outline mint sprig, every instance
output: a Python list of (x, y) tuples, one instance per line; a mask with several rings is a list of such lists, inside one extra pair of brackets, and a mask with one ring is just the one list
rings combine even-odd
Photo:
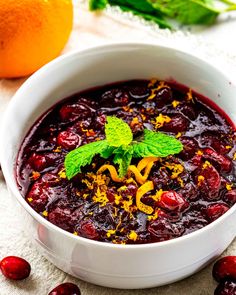
[(109, 145), (106, 140), (101, 140), (84, 145), (78, 148), (73, 150), (66, 155), (64, 164), (66, 169), (66, 175), (68, 179), (70, 179), (77, 175), (77, 174), (81, 172), (81, 167), (83, 167), (90, 164), (95, 155), (100, 154), (101, 157), (107, 158), (110, 156), (110, 152)]
[(172, 154), (176, 154), (180, 152), (181, 151), (183, 147), (181, 142), (174, 137), (173, 137), (161, 132), (154, 132), (147, 129), (145, 129), (144, 132), (144, 137), (142, 141), (133, 144), (133, 157), (166, 157)]
[(177, 154), (183, 149), (182, 143), (174, 137), (161, 132), (156, 132), (145, 129), (142, 140), (134, 141), (132, 131), (127, 123), (116, 117), (112, 117), (108, 116), (105, 126), (105, 131), (106, 139), (90, 143), (77, 148), (66, 155), (64, 164), (66, 171), (66, 175), (69, 180), (81, 172), (81, 168), (91, 163), (95, 155), (100, 155), (101, 157), (106, 159), (113, 156), (113, 162), (119, 166), (119, 177), (122, 177), (126, 175), (127, 171), (133, 157), (137, 158), (144, 157), (166, 157), (170, 155)]
[(108, 142), (110, 146), (117, 147), (125, 146), (130, 144), (131, 143), (133, 139), (133, 135), (129, 125), (122, 120), (116, 117), (107, 116), (107, 124), (105, 124), (105, 133), (107, 141)]
[[(181, 24), (188, 25), (198, 24), (205, 25), (209, 25), (214, 23), (219, 15), (226, 12), (236, 10), (236, 5), (235, 1), (231, 0), (140, 0), (136, 1), (132, 0), (89, 0), (89, 7), (91, 11), (105, 9), (109, 5), (114, 6), (118, 6), (121, 10), (130, 12), (143, 18), (149, 21), (152, 21), (156, 23), (162, 28), (173, 28), (169, 21), (171, 19), (175, 20)], [(219, 5), (220, 1), (224, 4)]]

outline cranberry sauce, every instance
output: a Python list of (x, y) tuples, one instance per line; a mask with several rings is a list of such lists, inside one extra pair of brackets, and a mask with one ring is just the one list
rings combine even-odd
[[(168, 82), (135, 80), (101, 87), (76, 94), (53, 107), (37, 121), (23, 141), (17, 160), (16, 171), (17, 183), (22, 194), (31, 207), (46, 219), (59, 227), (76, 235), (95, 240), (123, 244), (152, 243), (176, 238), (198, 230), (220, 217), (236, 202), (236, 134), (234, 128), (223, 112), (189, 89), (184, 89)], [(117, 167), (111, 160), (96, 156), (90, 165), (83, 168), (81, 173), (69, 181), (66, 177), (64, 166), (65, 155), (70, 151), (85, 144), (105, 138), (104, 127), (107, 115), (117, 117), (129, 124), (135, 138), (140, 136), (145, 128), (150, 130), (163, 132), (176, 137), (182, 142), (184, 149), (178, 154), (158, 159), (153, 165), (147, 179), (151, 185), (141, 197), (141, 203), (154, 209), (150, 215), (137, 208), (137, 196), (141, 185), (132, 173), (126, 176), (122, 182), (113, 181), (108, 170), (100, 174), (96, 173), (102, 165), (109, 163)], [(143, 159), (132, 159), (132, 165), (138, 166), (138, 162)]]

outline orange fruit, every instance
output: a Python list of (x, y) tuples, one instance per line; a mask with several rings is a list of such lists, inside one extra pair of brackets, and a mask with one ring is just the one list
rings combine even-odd
[(51, 60), (58, 56), (64, 47), (69, 37), (73, 23), (73, 11), (72, 0), (0, 0), (0, 77), (9, 78), (29, 75)]

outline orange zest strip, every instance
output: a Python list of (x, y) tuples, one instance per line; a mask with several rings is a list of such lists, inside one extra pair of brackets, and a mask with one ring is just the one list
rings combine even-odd
[(140, 184), (143, 184), (146, 180), (145, 176), (142, 175), (135, 165), (130, 165), (128, 168), (128, 177), (131, 177), (131, 173), (133, 173), (137, 182)]
[[(134, 165), (130, 165), (128, 168), (128, 177), (130, 177), (131, 173), (133, 173), (137, 182), (140, 184), (144, 184), (146, 180), (147, 180), (154, 163), (155, 162), (159, 159), (156, 157), (147, 157), (143, 159), (138, 163), (137, 167)], [(121, 182), (124, 180), (124, 176), (123, 178), (119, 178), (118, 174), (115, 167), (112, 165), (104, 165), (100, 167), (97, 173), (100, 174), (104, 172), (105, 170), (109, 170), (112, 180), (116, 182)], [(144, 168), (145, 170), (144, 175), (141, 174), (141, 172)]]
[(118, 174), (115, 167), (112, 165), (104, 165), (100, 167), (97, 173), (100, 174), (104, 172), (106, 170), (108, 170), (110, 173), (112, 180), (116, 182), (121, 182), (125, 179), (123, 178), (119, 178)]
[(139, 162), (137, 166), (137, 168), (140, 172), (149, 164), (147, 163), (154, 162), (158, 161), (158, 158), (156, 157), (146, 157), (141, 160)]
[(152, 181), (147, 181), (137, 190), (136, 197), (136, 205), (139, 210), (149, 215), (153, 213), (154, 209), (152, 207), (142, 203), (141, 200), (141, 199), (143, 196), (145, 194), (150, 191), (154, 189), (154, 185)]

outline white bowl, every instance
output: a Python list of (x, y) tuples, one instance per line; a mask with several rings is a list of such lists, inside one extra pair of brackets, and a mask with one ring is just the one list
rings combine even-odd
[(2, 121), (0, 149), (0, 159), (4, 175), (10, 192), (23, 207), (28, 219), (25, 227), (45, 256), (49, 260), (62, 270), (86, 281), (99, 285), (117, 288), (144, 288), (158, 286), (179, 280), (196, 272), (220, 254), (229, 245), (236, 235), (236, 206), (234, 206), (220, 218), (204, 228), (185, 236), (172, 240), (153, 244), (135, 245), (117, 245), (94, 241), (73, 235), (53, 225), (36, 213), (25, 201), (18, 190), (15, 179), (15, 161), (17, 152), (24, 137), (31, 126), (42, 113), (63, 98), (84, 89), (117, 81), (140, 78), (147, 79), (154, 77), (161, 79), (173, 78), (180, 83), (184, 84), (215, 101), (220, 107), (224, 109), (231, 119), (236, 123), (236, 87), (225, 74), (203, 60), (177, 50), (161, 46), (138, 44), (120, 44), (93, 48), (61, 57), (42, 68), (25, 82), (12, 99)]

